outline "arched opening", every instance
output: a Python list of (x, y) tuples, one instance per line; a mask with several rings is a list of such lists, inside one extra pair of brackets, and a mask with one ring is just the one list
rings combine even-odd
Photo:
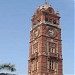
[(54, 19), (53, 24), (56, 24), (56, 20), (55, 21)]

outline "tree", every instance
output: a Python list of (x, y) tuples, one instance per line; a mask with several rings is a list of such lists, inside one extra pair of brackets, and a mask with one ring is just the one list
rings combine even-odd
[(5, 69), (12, 72), (16, 71), (16, 69), (14, 65), (8, 64), (4, 64), (0, 65), (0, 70), (4, 70)]

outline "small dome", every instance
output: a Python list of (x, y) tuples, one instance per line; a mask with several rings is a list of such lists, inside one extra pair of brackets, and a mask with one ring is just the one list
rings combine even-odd
[(44, 7), (45, 10), (49, 8), (50, 7), (52, 6), (46, 3), (42, 6), (40, 6), (40, 9), (43, 9)]
[(60, 15), (58, 10), (57, 12), (56, 10), (56, 15), (59, 16)]

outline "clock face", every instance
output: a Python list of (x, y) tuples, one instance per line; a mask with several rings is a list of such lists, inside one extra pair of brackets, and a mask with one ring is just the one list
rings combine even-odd
[(49, 35), (52, 36), (54, 35), (54, 30), (52, 29), (49, 30)]
[(53, 29), (49, 29), (49, 31), (48, 32), (50, 37), (56, 37), (57, 31)]

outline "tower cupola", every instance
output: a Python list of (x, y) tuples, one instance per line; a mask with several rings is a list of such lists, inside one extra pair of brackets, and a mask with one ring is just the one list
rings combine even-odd
[(58, 25), (60, 25), (60, 21), (59, 23), (60, 19), (59, 12), (57, 10), (56, 13), (52, 6), (47, 3), (46, 3), (43, 5), (38, 7), (36, 11), (32, 17), (32, 28), (35, 28), (36, 26), (42, 24), (40, 23), (52, 25), (57, 27), (61, 27)]

